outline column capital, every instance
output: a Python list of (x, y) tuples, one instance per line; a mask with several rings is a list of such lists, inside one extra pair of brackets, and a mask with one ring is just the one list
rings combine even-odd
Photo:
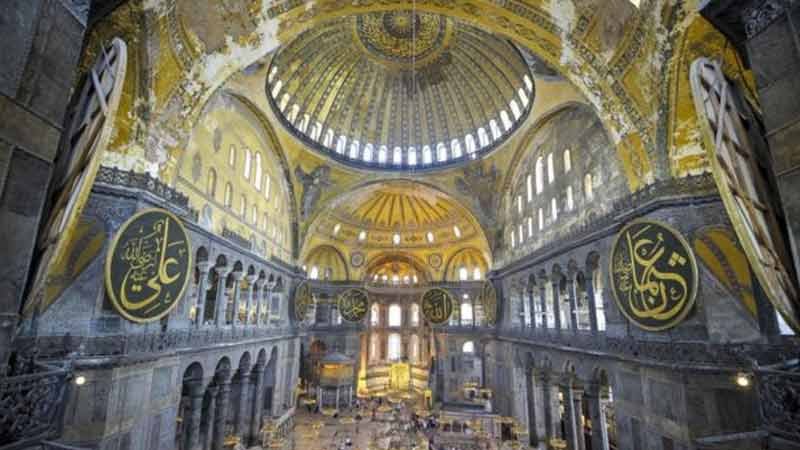
[(213, 265), (210, 261), (200, 261), (196, 263), (198, 270), (201, 274), (207, 274), (210, 270)]
[(221, 279), (222, 278), (228, 277), (226, 276), (231, 273), (232, 269), (230, 267), (224, 266), (215, 266), (213, 269)]
[(258, 275), (256, 274), (248, 274), (245, 278), (245, 279), (250, 285), (254, 285), (254, 284), (258, 279)]
[(257, 278), (253, 283), (256, 288), (260, 289), (264, 286), (265, 286), (267, 280), (266, 280), (262, 278)]
[(230, 272), (233, 277), (235, 281), (240, 281), (244, 278), (245, 274), (243, 271), (239, 270), (238, 271), (234, 271)]

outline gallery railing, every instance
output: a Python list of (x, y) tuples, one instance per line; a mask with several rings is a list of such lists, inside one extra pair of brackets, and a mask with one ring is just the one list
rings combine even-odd
[(800, 442), (800, 361), (794, 360), (788, 363), (756, 368), (756, 383), (759, 393), (762, 419), (767, 432), (775, 436), (795, 442)]
[(293, 335), (295, 331), (292, 327), (270, 328), (240, 327), (242, 328), (218, 328), (177, 330), (160, 333), (94, 336), (89, 337), (65, 335), (61, 336), (21, 337), (16, 340), (16, 348), (23, 353), (36, 349), (40, 359), (62, 359), (72, 354), (84, 357), (117, 356), (162, 353), (185, 348), (195, 349), (214, 346), (223, 343), (236, 343), (248, 340)]
[(42, 440), (55, 438), (59, 436), (61, 429), (64, 401), (71, 373), (69, 369), (36, 363), (32, 363), (31, 368), (24, 373), (0, 378), (0, 450), (20, 449), (39, 444)]

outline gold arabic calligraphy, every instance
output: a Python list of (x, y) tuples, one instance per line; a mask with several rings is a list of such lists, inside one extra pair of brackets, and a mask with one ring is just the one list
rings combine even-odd
[(449, 293), (441, 289), (431, 289), (424, 294), (422, 300), (422, 310), (425, 317), (428, 321), (434, 324), (441, 324), (448, 320), (453, 311), (453, 303), (452, 298)]
[(107, 264), (106, 281), (112, 301), (121, 314), (132, 321), (145, 322), (156, 320), (169, 312), (179, 301), (187, 283), (190, 264), (188, 236), (177, 218), (164, 211), (158, 210), (146, 210), (132, 217), (121, 229), (110, 252)]
[(359, 290), (353, 289), (344, 293), (340, 298), (338, 304), (339, 312), (344, 319), (351, 322), (356, 322), (360, 321), (366, 316), (368, 307), (368, 301), (367, 294)]
[(675, 325), (684, 317), (694, 300), (696, 284), (696, 265), (687, 245), (671, 230), (657, 223), (635, 222), (624, 229), (615, 247), (612, 262), (613, 284), (614, 294), (623, 313), (636, 324), (647, 329), (664, 329)]

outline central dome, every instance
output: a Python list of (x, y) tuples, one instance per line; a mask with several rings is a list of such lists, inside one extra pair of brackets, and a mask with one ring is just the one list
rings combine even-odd
[(392, 170), (422, 170), (464, 161), (489, 151), (505, 141), (527, 115), (533, 102), (534, 88), (529, 66), (514, 44), (449, 17), (407, 10), (363, 14), (331, 21), (303, 33), (280, 49), (272, 60), (266, 87), (270, 103), (285, 127), (311, 147), (347, 164)]

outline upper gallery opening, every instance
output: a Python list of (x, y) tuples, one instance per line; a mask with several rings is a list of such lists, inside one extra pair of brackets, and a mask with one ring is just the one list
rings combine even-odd
[(266, 82), (266, 94), (273, 109), (285, 127), (307, 145), (336, 160), (352, 166), (389, 170), (419, 171), (457, 164), (487, 153), (504, 142), (527, 117), (535, 96), (533, 76), (524, 56), (514, 44), (450, 17), (407, 10), (359, 14), (332, 20), (310, 29), (280, 48), (272, 59)]

